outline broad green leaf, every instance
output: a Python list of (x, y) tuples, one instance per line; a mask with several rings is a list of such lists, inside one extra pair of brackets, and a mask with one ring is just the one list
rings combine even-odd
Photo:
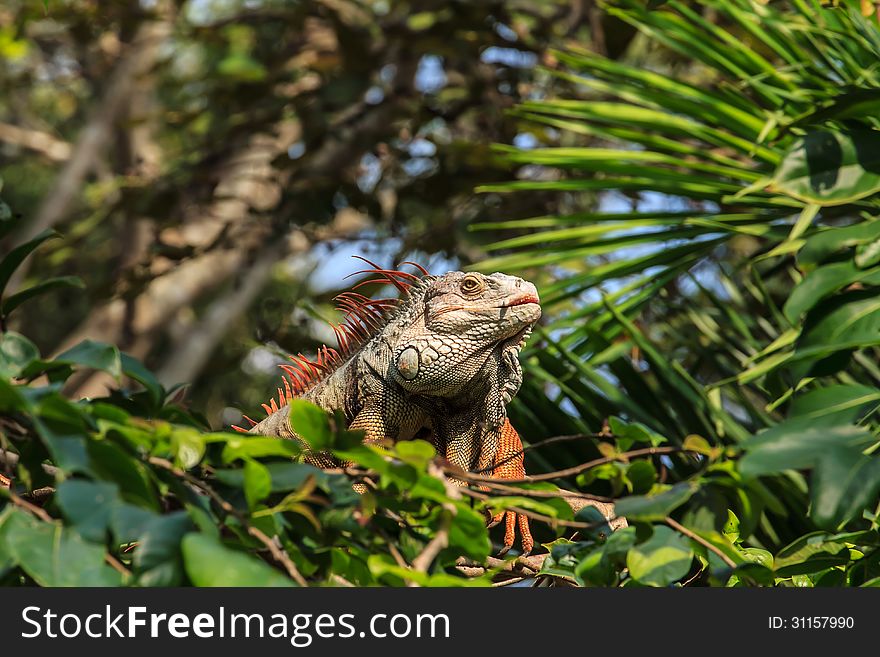
[(694, 482), (681, 482), (664, 491), (654, 495), (625, 497), (615, 502), (615, 511), (617, 515), (632, 520), (652, 521), (661, 520), (668, 516), (671, 512), (685, 502), (696, 492), (698, 485)]
[(839, 384), (811, 390), (803, 394), (796, 395), (791, 403), (788, 414), (792, 418), (796, 417), (809, 418), (813, 426), (825, 426), (851, 424), (860, 420), (869, 409), (876, 408), (880, 400), (880, 388), (856, 384)]
[(88, 481), (83, 479), (68, 479), (59, 484), (55, 494), (55, 498), (63, 513), (74, 527), (85, 539), (98, 543), (104, 543), (111, 516), (115, 506), (119, 504), (118, 489), (115, 484)]
[(60, 354), (53, 361), (59, 363), (66, 363), (104, 371), (117, 378), (122, 374), (121, 356), (116, 346), (89, 340), (85, 340)]
[(631, 493), (638, 495), (647, 493), (657, 480), (657, 474), (652, 462), (645, 460), (638, 460), (630, 464), (625, 474), (625, 481), (629, 488)]
[(812, 468), (828, 449), (841, 448), (862, 449), (873, 441), (872, 434), (866, 429), (852, 425), (836, 425), (826, 426), (816, 425), (811, 418), (797, 417), (780, 423), (747, 440), (742, 446), (746, 453), (738, 464), (739, 471), (745, 476), (757, 476), (779, 472), (790, 469)]
[(196, 466), (202, 459), (205, 453), (206, 447), (206, 442), (203, 434), (194, 428), (186, 427), (175, 427), (172, 432), (171, 437), (171, 450), (174, 456), (175, 461), (183, 470), (188, 470)]
[[(799, 379), (809, 374), (811, 365), (816, 359), (825, 357), (838, 352), (880, 344), (880, 299), (872, 289), (851, 291), (835, 296), (816, 306), (809, 314), (803, 333), (798, 341), (794, 357), (795, 361), (807, 361), (795, 364), (794, 375)], [(842, 361), (840, 365), (844, 365), (846, 361)]]
[(795, 287), (785, 304), (783, 310), (786, 318), (794, 324), (799, 316), (812, 308), (826, 297), (854, 283), (863, 281), (867, 284), (873, 284), (880, 283), (880, 268), (864, 269), (858, 268), (852, 260), (840, 263), (835, 263), (822, 266), (812, 271)]
[(22, 335), (13, 331), (8, 331), (0, 334), (0, 377), (9, 379), (18, 377), (28, 364), (39, 358), (39, 352), (37, 348), (32, 342)]
[(844, 564), (849, 561), (849, 549), (842, 543), (828, 540), (829, 536), (826, 532), (815, 532), (800, 537), (778, 552), (774, 560), (776, 571), (779, 576), (786, 577), (819, 572), (828, 568)]
[(449, 530), (449, 543), (450, 549), (461, 555), (477, 560), (482, 560), (489, 555), (491, 545), (485, 519), (483, 515), (463, 504), (458, 504), (456, 508), (456, 513)]
[(257, 504), (268, 496), (271, 491), (272, 482), (270, 473), (266, 466), (259, 462), (251, 459), (246, 459), (244, 466), (244, 490), (248, 505), (251, 509), (255, 508)]
[(189, 578), (195, 586), (206, 587), (293, 587), (296, 583), (261, 560), (244, 552), (228, 548), (215, 539), (199, 533), (189, 533), (183, 539), (181, 543), (185, 569)]
[(863, 510), (867, 508), (874, 509), (880, 496), (880, 457), (862, 454), (858, 449), (846, 448), (825, 449), (816, 468), (811, 486), (812, 500), (810, 514), (818, 526), (827, 529), (835, 529), (848, 520), (860, 517)]
[(817, 265), (833, 254), (843, 249), (873, 243), (880, 238), (880, 220), (863, 221), (843, 227), (824, 228), (807, 238), (803, 248), (799, 252), (797, 258), (799, 266), (807, 268)]
[(102, 441), (90, 440), (87, 445), (90, 470), (97, 477), (117, 484), (120, 496), (125, 500), (151, 510), (158, 511), (160, 506), (156, 488), (147, 468), (137, 459), (132, 457), (127, 451), (107, 440)]
[(330, 447), (332, 440), (332, 434), (327, 413), (322, 409), (314, 404), (302, 399), (294, 399), (289, 402), (289, 413), (290, 425), (300, 438), (306, 441), (313, 450), (319, 451)]
[(295, 441), (275, 438), (255, 436), (251, 437), (239, 437), (230, 439), (224, 448), (222, 454), (222, 462), (229, 463), (240, 458), (257, 458), (269, 456), (280, 456), (290, 458), (300, 455), (302, 450)]
[(60, 523), (48, 523), (37, 520), (21, 512), (14, 512), (4, 523), (7, 548), (24, 571), (40, 585), (49, 587), (76, 586), (94, 587), (119, 586), (122, 582), (120, 574), (105, 563), (103, 546), (85, 541), (75, 530), (63, 527)]
[(401, 459), (418, 467), (423, 467), (436, 456), (436, 451), (433, 445), (423, 440), (408, 440), (406, 441), (401, 441), (395, 445), (395, 450)]
[(603, 547), (599, 546), (593, 550), (580, 560), (574, 570), (575, 576), (579, 578), (588, 585), (595, 586), (611, 586), (615, 584), (617, 580), (617, 574), (614, 565), (606, 555)]
[(6, 534), (7, 520), (15, 511), (13, 505), (7, 505), (0, 513), (0, 579), (4, 575), (7, 570), (15, 565), (15, 560), (14, 556), (6, 544)]
[(181, 549), (181, 541), (194, 527), (193, 521), (185, 511), (176, 511), (165, 515), (153, 515), (148, 518), (138, 518), (136, 514), (127, 514), (127, 520), (138, 530), (133, 562), (134, 571), (138, 577), (138, 583), (143, 586), (180, 586), (183, 580), (183, 567)]
[(805, 137), (794, 143), (777, 169), (770, 187), (774, 191), (785, 194), (806, 202), (827, 206), (850, 203), (880, 191), (880, 131), (872, 130), (833, 131), (829, 130), (808, 131)]
[(629, 551), (627, 558), (627, 566), (632, 577), (642, 584), (650, 586), (665, 587), (682, 578), (689, 572), (693, 558), (693, 551), (687, 538), (665, 526), (655, 526), (651, 537), (643, 543), (634, 545)]

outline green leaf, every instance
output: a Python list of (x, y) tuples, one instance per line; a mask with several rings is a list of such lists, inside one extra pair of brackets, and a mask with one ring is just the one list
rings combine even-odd
[(845, 564), (849, 561), (849, 550), (843, 543), (830, 540), (830, 535), (824, 532), (814, 532), (798, 538), (786, 547), (779, 551), (774, 560), (777, 575), (784, 577), (820, 572), (825, 569)]
[(289, 412), (290, 426), (299, 437), (306, 441), (313, 450), (319, 451), (329, 448), (332, 442), (332, 434), (327, 413), (321, 408), (310, 402), (303, 399), (294, 399), (289, 402)]
[(142, 384), (149, 393), (154, 404), (159, 405), (163, 401), (165, 394), (164, 388), (150, 371), (139, 361), (133, 357), (125, 353), (121, 353), (120, 356), (121, 367), (124, 374)]
[(270, 494), (272, 485), (271, 476), (268, 469), (260, 462), (249, 459), (244, 463), (244, 490), (248, 505), (252, 509)]
[(280, 456), (290, 458), (300, 455), (302, 451), (296, 441), (265, 437), (241, 437), (230, 438), (222, 452), (222, 459), (225, 464), (241, 458), (259, 458), (269, 456)]
[(152, 514), (149, 518), (128, 514), (127, 521), (138, 524), (137, 545), (134, 552), (133, 567), (141, 586), (180, 586), (183, 580), (183, 563), (181, 549), (181, 541), (194, 527), (193, 521), (185, 511), (177, 511), (161, 516)]
[(73, 586), (118, 586), (122, 583), (120, 574), (104, 563), (105, 550), (102, 546), (87, 542), (75, 531), (64, 527), (59, 523), (47, 523), (39, 521), (17, 510), (4, 523), (6, 546), (22, 569), (40, 585), (50, 587)]
[(880, 388), (855, 384), (838, 384), (812, 390), (804, 394), (796, 396), (792, 402), (788, 413), (789, 417), (809, 418), (815, 426), (826, 426), (852, 424), (862, 419), (867, 411), (876, 407), (880, 401)]
[(625, 476), (625, 481), (630, 489), (630, 492), (638, 495), (647, 493), (652, 487), (657, 480), (657, 474), (652, 462), (645, 460), (639, 460), (631, 463), (627, 469)]
[(56, 357), (52, 362), (71, 364), (104, 371), (118, 379), (121, 375), (122, 369), (120, 353), (117, 346), (88, 340), (84, 340)]
[(15, 566), (15, 560), (14, 556), (6, 545), (6, 527), (8, 526), (7, 519), (16, 511), (12, 505), (7, 505), (0, 513), (0, 578), (2, 578), (6, 571)]
[(476, 560), (483, 560), (490, 553), (491, 545), (484, 516), (463, 504), (458, 504), (456, 508), (456, 513), (449, 530), (449, 548), (456, 550), (457, 554), (463, 555)]
[(75, 276), (67, 276), (51, 278), (3, 299), (0, 305), (0, 314), (4, 315), (8, 315), (22, 303), (30, 299), (55, 289), (64, 288), (85, 288), (84, 284), (80, 278)]
[(189, 470), (198, 464), (202, 459), (205, 453), (206, 447), (206, 442), (203, 434), (194, 428), (188, 427), (175, 427), (171, 435), (171, 450), (174, 456), (175, 463), (185, 470)]
[(87, 449), (90, 469), (97, 477), (117, 484), (121, 497), (127, 501), (158, 512), (160, 507), (154, 484), (146, 467), (138, 460), (129, 455), (126, 451), (109, 441), (89, 440), (87, 444)]
[(665, 587), (682, 578), (689, 572), (693, 559), (693, 551), (687, 538), (664, 526), (655, 526), (651, 537), (643, 543), (634, 545), (630, 550), (627, 557), (627, 566), (632, 577), (640, 583), (648, 586)]
[(850, 203), (880, 191), (880, 131), (872, 130), (833, 131), (829, 130), (817, 130), (806, 133), (805, 137), (795, 142), (782, 161), (773, 177), (770, 189), (807, 202), (826, 206)]
[(880, 268), (868, 269), (861, 269), (852, 261), (829, 264), (818, 268), (808, 274), (794, 289), (783, 307), (783, 311), (787, 319), (794, 324), (800, 315), (812, 308), (826, 297), (854, 283), (864, 281), (868, 283), (873, 283), (875, 278), (880, 283)]
[(849, 226), (828, 228), (820, 230), (806, 239), (804, 246), (798, 253), (797, 259), (800, 267), (809, 268), (818, 264), (837, 252), (844, 249), (873, 243), (880, 239), (880, 220), (874, 219), (853, 224)]
[(847, 521), (861, 516), (863, 510), (869, 507), (874, 508), (880, 495), (880, 457), (862, 454), (859, 450), (840, 447), (824, 450), (816, 468), (811, 486), (812, 500), (810, 514), (818, 526), (827, 529), (835, 529)]
[(185, 569), (189, 578), (196, 587), (295, 587), (294, 582), (262, 561), (245, 553), (225, 547), (218, 541), (201, 533), (190, 533), (184, 537), (181, 543)]
[(747, 440), (743, 445), (746, 453), (739, 463), (738, 469), (744, 475), (751, 477), (779, 472), (790, 469), (812, 468), (827, 449), (837, 448), (862, 449), (873, 441), (871, 433), (864, 428), (852, 425), (818, 426), (814, 424), (811, 418), (798, 417), (781, 423)]
[(58, 485), (55, 497), (63, 513), (78, 532), (86, 539), (98, 543), (104, 542), (111, 516), (115, 506), (119, 504), (118, 489), (115, 484), (88, 481), (81, 479), (68, 479)]
[(21, 334), (11, 331), (0, 333), (0, 377), (9, 379), (18, 377), (32, 361), (39, 359), (39, 351), (35, 345)]
[[(798, 379), (806, 375), (813, 360), (843, 351), (880, 344), (880, 299), (872, 289), (849, 292), (835, 296), (816, 306), (809, 314), (807, 323), (797, 344), (794, 358), (798, 360), (808, 360), (793, 371)], [(846, 363), (842, 362), (837, 369)]]
[(46, 230), (31, 240), (16, 247), (0, 260), (0, 297), (1, 299), (9, 280), (22, 261), (44, 242), (49, 239), (60, 236), (58, 233), (52, 230)]
[(618, 516), (622, 516), (630, 520), (655, 521), (664, 519), (675, 509), (688, 500), (698, 489), (698, 485), (694, 482), (681, 482), (664, 491), (654, 495), (644, 496), (631, 496), (615, 501), (615, 511)]

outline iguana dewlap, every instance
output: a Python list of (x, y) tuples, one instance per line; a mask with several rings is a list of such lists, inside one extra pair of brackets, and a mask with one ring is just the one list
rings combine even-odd
[[(286, 413), (276, 412), (294, 397), (306, 399), (327, 410), (342, 409), (351, 429), (363, 429), (366, 441), (405, 440), (428, 431), (438, 453), (463, 470), (512, 479), (524, 478), (522, 447), (518, 434), (507, 419), (506, 405), (519, 389), (523, 373), (517, 356), (542, 312), (534, 284), (511, 275), (452, 272), (434, 277), (420, 268), (421, 275), (382, 269), (370, 263), (372, 268), (359, 273), (373, 273), (379, 277), (366, 282), (392, 283), (402, 292), (399, 299), (370, 299), (355, 292), (345, 292), (336, 297), (347, 320), (335, 329), (340, 349), (321, 347), (315, 360), (292, 355), (293, 365), (284, 365), (283, 387), (278, 389), (278, 399), (263, 405), (269, 416), (249, 429), (250, 433), (296, 439)], [(494, 520), (506, 519), (505, 550), (512, 545), (518, 523), (525, 554), (533, 548), (527, 518), (509, 512), (497, 515)], [(312, 454), (307, 460), (322, 467), (336, 465), (330, 455)]]

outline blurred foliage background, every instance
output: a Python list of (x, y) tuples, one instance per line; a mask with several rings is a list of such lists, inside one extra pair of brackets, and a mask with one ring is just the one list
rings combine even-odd
[[(506, 178), (509, 169), (488, 148), (493, 142), (533, 145), (538, 138), (506, 111), (522, 100), (544, 98), (557, 83), (537, 67), (549, 43), (571, 37), (585, 43), (604, 28), (589, 2), (392, 2), (190, 1), (144, 0), (140, 2), (8, 2), (0, 12), (0, 160), (6, 201), (26, 218), (25, 238), (52, 226), (66, 238), (49, 246), (26, 270), (29, 282), (60, 274), (78, 274), (86, 284), (83, 292), (58, 291), (23, 309), (12, 323), (47, 353), (58, 353), (86, 337), (113, 343), (150, 365), (164, 384), (191, 383), (190, 399), (217, 426), (238, 422), (237, 408), (254, 409), (272, 388), (281, 351), (308, 352), (333, 336), (320, 319), (334, 317), (329, 299), (350, 283), (342, 278), (357, 268), (351, 254), (366, 253), (386, 264), (412, 258), (437, 272), (469, 265), (486, 256), (482, 247), (492, 236), (467, 232), (473, 222), (529, 216), (555, 210), (561, 201), (554, 195), (533, 195), (525, 199), (473, 194), (475, 184)], [(69, 393), (92, 397), (106, 389), (107, 379), (93, 374), (70, 383)], [(634, 32), (617, 22), (620, 33), (609, 46), (621, 53)], [(542, 129), (542, 139), (555, 143), (561, 135)]]
[[(3, 296), (61, 276), (79, 276), (82, 290), (59, 284), (2, 316), (8, 327), (68, 369), (54, 379), (69, 399), (102, 398), (124, 373), (156, 395), (143, 415), (224, 428), (267, 399), (286, 351), (309, 353), (331, 337), (332, 297), (351, 284), (352, 254), (365, 254), (385, 266), (411, 259), (436, 272), (461, 267), (512, 273), (536, 282), (546, 315), (523, 353), (526, 380), (509, 412), (529, 449), (526, 470), (615, 507), (632, 525), (609, 536), (604, 518), (568, 509), (551, 483), (506, 501), (561, 523), (536, 528), (550, 555), (537, 568), (561, 582), (593, 585), (877, 585), (880, 581), (880, 461), (876, 412), (880, 398), (880, 221), (880, 32), (874, 3), (746, 0), (568, 2), (196, 1), (91, 2), (7, 2), (0, 12), (0, 193), (22, 226), (3, 238), (4, 252), (51, 227), (63, 232), (17, 268)], [(224, 468), (244, 458), (219, 480), (237, 490), (238, 512), (273, 521), (300, 568), (323, 582), (331, 573), (356, 583), (428, 581), (407, 569), (442, 522), (436, 515), (403, 542), (404, 564), (383, 553), (397, 538), (355, 548), (336, 534), (313, 541), (343, 541), (349, 561), (327, 565), (301, 542), (305, 502), (322, 509), (314, 531), (333, 529), (332, 510), (362, 508), (339, 481), (320, 480), (332, 503), (310, 498), (315, 485), (273, 463), (296, 508), (265, 503), (278, 481), (240, 443), (210, 452), (228, 437), (165, 433), (136, 438), (153, 451), (148, 471), (158, 482), (176, 467)], [(365, 450), (357, 463), (381, 473), (386, 504), (437, 501), (443, 492), (407, 499), (413, 481), (429, 482), (429, 455), (410, 445), (397, 456), (416, 471), (403, 474)], [(18, 384), (32, 383), (49, 365), (29, 356), (3, 354)], [(476, 532), (454, 544), (476, 561), (489, 544)], [(431, 570), (440, 584), (459, 574), (451, 552)], [(40, 405), (10, 393), (9, 408), (40, 418)], [(132, 362), (144, 361), (165, 388), (186, 384), (167, 398)], [(113, 344), (136, 360), (122, 362), (95, 343)]]

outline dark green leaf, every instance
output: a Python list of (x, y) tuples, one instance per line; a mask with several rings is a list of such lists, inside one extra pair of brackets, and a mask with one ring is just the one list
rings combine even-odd
[(2, 304), (0, 304), (0, 314), (4, 315), (8, 315), (22, 303), (30, 299), (55, 289), (64, 288), (84, 288), (84, 284), (80, 278), (75, 276), (65, 276), (52, 278), (7, 297), (3, 299)]
[(804, 394), (797, 395), (793, 401), (789, 410), (789, 417), (809, 418), (815, 426), (827, 426), (851, 424), (860, 420), (868, 410), (877, 406), (880, 399), (880, 388), (854, 384), (840, 384), (812, 390)]
[(798, 417), (781, 423), (749, 439), (743, 446), (747, 452), (738, 465), (742, 475), (755, 476), (779, 472), (784, 470), (808, 468), (814, 466), (825, 450), (836, 448), (862, 449), (873, 441), (871, 433), (864, 428), (850, 425), (820, 426), (815, 425), (811, 418)]
[(630, 550), (627, 557), (627, 566), (632, 577), (643, 585), (665, 587), (682, 578), (689, 572), (694, 557), (689, 540), (666, 526), (655, 526), (652, 536), (645, 542), (634, 545)]
[(13, 273), (25, 258), (29, 255), (45, 241), (54, 237), (59, 237), (58, 233), (52, 230), (46, 230), (31, 240), (16, 247), (0, 260), (0, 297), (2, 297), (7, 284)]
[(121, 584), (121, 576), (104, 562), (104, 550), (102, 546), (86, 542), (76, 531), (62, 527), (59, 523), (49, 523), (41, 522), (21, 512), (15, 512), (6, 520), (5, 527), (6, 546), (22, 569), (40, 585), (53, 587), (68, 586), (117, 586)]
[(777, 574), (782, 577), (789, 577), (802, 574), (819, 572), (828, 568), (844, 564), (849, 561), (849, 549), (842, 543), (828, 540), (829, 535), (824, 532), (815, 532), (798, 538), (779, 552), (776, 556), (774, 561)]
[(811, 487), (812, 499), (810, 514), (818, 526), (827, 529), (835, 529), (848, 520), (860, 517), (865, 508), (874, 509), (880, 496), (880, 457), (863, 454), (857, 449), (839, 447), (824, 450), (819, 460)]
[(64, 514), (79, 533), (88, 540), (98, 543), (104, 542), (109, 522), (115, 506), (119, 504), (118, 489), (115, 484), (88, 481), (81, 479), (68, 479), (59, 484), (55, 495), (58, 503)]
[(616, 501), (615, 510), (618, 515), (625, 517), (629, 520), (639, 520), (648, 521), (661, 520), (668, 516), (671, 512), (689, 499), (699, 487), (695, 482), (681, 482), (662, 492), (648, 496), (631, 496)]

